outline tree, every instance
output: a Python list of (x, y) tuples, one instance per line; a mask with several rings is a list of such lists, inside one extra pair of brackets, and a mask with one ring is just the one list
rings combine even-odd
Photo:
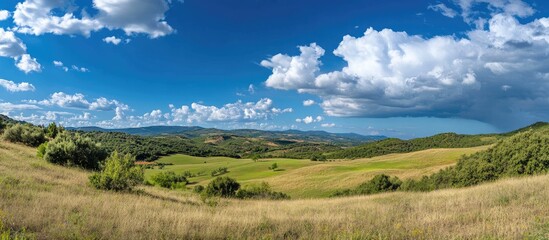
[(129, 154), (122, 156), (115, 150), (107, 159), (101, 172), (95, 173), (89, 177), (91, 185), (98, 189), (118, 191), (131, 190), (138, 184), (143, 182), (144, 176), (144, 172), (142, 168), (135, 165), (135, 157)]
[(217, 177), (206, 186), (205, 192), (206, 196), (211, 197), (217, 196), (218, 197), (231, 197), (235, 196), (236, 191), (240, 188), (240, 184), (235, 180), (229, 177)]
[(3, 138), (8, 141), (16, 143), (22, 143), (28, 146), (35, 147), (39, 146), (41, 144), (46, 141), (43, 129), (41, 127), (37, 127), (29, 124), (19, 124), (19, 123), (6, 128), (3, 134)]
[(269, 168), (269, 170), (271, 170), (276, 171), (276, 170), (278, 167), (277, 163), (273, 163)]
[(185, 186), (188, 182), (187, 178), (183, 175), (178, 175), (171, 171), (166, 171), (168, 172), (161, 172), (151, 177), (151, 180), (158, 185), (165, 188), (176, 188)]
[(62, 132), (56, 136), (56, 138), (48, 143), (44, 155), (44, 159), (49, 162), (56, 164), (70, 166), (77, 166), (89, 169), (99, 169), (100, 164), (108, 155), (104, 149), (89, 138), (85, 138), (77, 134), (72, 135), (66, 132)]
[(57, 126), (53, 121), (52, 123), (50, 123), (46, 129), (46, 136), (52, 139), (56, 137), (59, 132), (59, 130)]

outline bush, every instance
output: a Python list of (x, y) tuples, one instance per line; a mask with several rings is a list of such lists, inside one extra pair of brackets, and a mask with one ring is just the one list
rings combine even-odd
[(144, 172), (142, 168), (134, 164), (136, 158), (128, 154), (121, 156), (115, 150), (107, 159), (101, 172), (92, 174), (89, 179), (92, 186), (98, 189), (119, 191), (130, 190), (138, 184), (143, 182), (144, 176)]
[(217, 177), (212, 181), (208, 184), (204, 192), (204, 194), (208, 197), (234, 197), (236, 192), (240, 187), (240, 184), (235, 180), (229, 177)]
[(157, 185), (161, 187), (168, 188), (177, 188), (184, 187), (188, 182), (187, 178), (183, 175), (178, 175), (171, 171), (167, 171), (169, 172), (162, 172), (152, 176), (151, 179)]
[(34, 126), (27, 124), (19, 124), (19, 123), (7, 128), (6, 128), (3, 134), (3, 138), (7, 141), (18, 143), (22, 143), (28, 146), (34, 147), (38, 146), (46, 141), (44, 131), (42, 128)]
[(247, 188), (239, 189), (236, 193), (236, 197), (242, 199), (268, 199), (275, 200), (287, 199), (291, 198), (287, 195), (281, 192), (276, 192), (271, 190), (270, 186), (265, 182), (264, 182), (259, 185), (245, 187)]
[(274, 163), (267, 169), (275, 171), (278, 167), (277, 163)]
[(73, 135), (64, 132), (57, 135), (58, 136), (47, 145), (44, 155), (44, 159), (49, 162), (56, 164), (70, 166), (78, 166), (87, 169), (99, 169), (100, 164), (108, 155), (104, 149), (98, 144), (94, 143), (91, 139), (82, 137), (78, 134)]
[(53, 139), (54, 138), (56, 137), (59, 132), (59, 129), (57, 125), (53, 122), (51, 123), (50, 123), (46, 129), (46, 136)]
[(196, 185), (193, 190), (195, 193), (201, 193), (203, 192), (205, 188), (201, 185)]
[(395, 177), (390, 177), (384, 174), (380, 174), (375, 176), (375, 177), (368, 181), (363, 183), (354, 189), (347, 189), (338, 191), (331, 195), (333, 197), (341, 196), (358, 195), (365, 195), (386, 192), (395, 191), (399, 189), (402, 184), (402, 182), (399, 178)]
[(221, 167), (217, 169), (212, 171), (211, 174), (212, 177), (215, 176), (221, 175), (227, 173), (228, 173), (228, 168), (226, 167)]
[(325, 155), (317, 153), (313, 154), (311, 157), (311, 161), (327, 161), (327, 159)]
[(42, 158), (44, 157), (48, 143), (49, 142), (45, 142), (41, 144), (40, 144), (37, 149), (37, 157)]

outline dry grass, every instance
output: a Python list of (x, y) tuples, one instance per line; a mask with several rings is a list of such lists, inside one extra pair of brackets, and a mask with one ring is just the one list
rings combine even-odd
[(18, 230), (24, 227), (41, 239), (262, 239), (467, 239), (522, 239), (529, 236), (535, 239), (548, 237), (549, 195), (549, 175), (507, 180), (466, 189), (453, 189), (428, 193), (395, 193), (370, 196), (327, 199), (276, 201), (249, 201), (221, 200), (216, 207), (206, 206), (196, 197), (187, 193), (144, 187), (140, 193), (114, 193), (94, 190), (87, 185), (87, 172), (50, 165), (34, 157), (34, 150), (22, 146), (0, 142), (0, 208), (6, 225)]

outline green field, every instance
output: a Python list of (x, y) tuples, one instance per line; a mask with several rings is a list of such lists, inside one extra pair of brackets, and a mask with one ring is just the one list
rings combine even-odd
[[(487, 146), (469, 148), (435, 149), (399, 154), (393, 154), (377, 157), (352, 160), (343, 160), (331, 162), (314, 162), (309, 160), (289, 159), (262, 159), (256, 162), (250, 159), (238, 159), (223, 157), (195, 157), (178, 154), (161, 158), (156, 162), (170, 164), (161, 169), (157, 167), (146, 171), (147, 180), (153, 175), (163, 171), (173, 171), (177, 173), (188, 171), (198, 176), (189, 179), (191, 183), (186, 187), (191, 188), (198, 184), (205, 185), (213, 178), (210, 172), (220, 167), (227, 167), (229, 172), (223, 175), (234, 178), (243, 185), (256, 184), (264, 181), (270, 184), (274, 190), (289, 194), (293, 198), (311, 198), (326, 197), (337, 190), (356, 186), (377, 174), (384, 173), (405, 178), (417, 178), (434, 172), (440, 169), (453, 164), (464, 154), (470, 154), (487, 148)], [(273, 163), (277, 163), (279, 169), (275, 171), (268, 169)]]

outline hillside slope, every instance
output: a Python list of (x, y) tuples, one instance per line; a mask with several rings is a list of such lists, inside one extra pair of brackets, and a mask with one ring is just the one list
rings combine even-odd
[[(443, 168), (456, 163), (462, 155), (469, 155), (488, 148), (488, 146), (470, 148), (432, 149), (408, 153), (394, 154), (369, 158), (331, 162), (323, 162), (294, 159), (262, 159), (256, 162), (250, 159), (238, 159), (222, 157), (210, 157), (206, 158), (183, 155), (174, 155), (158, 159), (158, 163), (170, 164), (161, 169), (157, 168), (146, 170), (146, 176), (150, 176), (161, 172), (172, 171), (179, 173), (188, 171), (199, 176), (188, 178), (193, 184), (187, 187), (191, 188), (198, 184), (205, 186), (213, 177), (209, 174), (212, 170), (227, 166), (229, 172), (225, 175), (236, 179), (244, 185), (260, 183), (264, 181), (268, 183), (277, 191), (284, 192), (294, 198), (309, 198), (328, 197), (336, 191), (345, 188), (354, 187), (378, 174), (384, 173), (398, 176), (404, 179), (412, 178), (416, 179), (422, 176), (433, 173)], [(278, 163), (279, 171), (273, 171), (268, 168), (274, 163)]]
[(329, 199), (274, 201), (251, 201), (221, 200), (216, 207), (207, 206), (196, 197), (183, 192), (162, 190), (145, 186), (137, 193), (115, 193), (95, 190), (88, 186), (87, 180), (88, 172), (51, 165), (35, 158), (35, 149), (0, 141), (0, 215), (5, 226), (12, 229), (24, 229), (41, 239), (177, 239), (181, 238), (206, 239), (234, 238), (245, 239), (273, 238), (306, 239), (362, 239), (366, 238), (389, 239), (519, 239), (527, 238), (540, 239), (549, 237), (549, 175), (504, 180), (474, 187), (422, 193), (401, 192), (368, 196)]

